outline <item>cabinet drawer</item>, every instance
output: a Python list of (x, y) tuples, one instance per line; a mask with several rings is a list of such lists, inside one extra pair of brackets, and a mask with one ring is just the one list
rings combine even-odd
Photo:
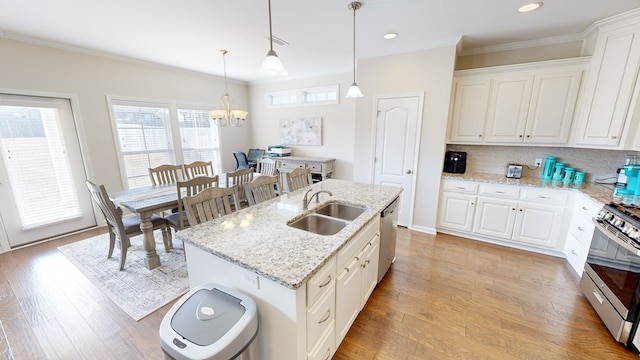
[(329, 360), (336, 351), (335, 336), (335, 330), (333, 326), (332, 329), (328, 332), (321, 338), (316, 346), (309, 352), (308, 356), (308, 360)]
[(590, 218), (579, 216), (574, 216), (570, 224), (569, 233), (574, 236), (582, 245), (588, 248), (591, 242), (595, 226)]
[(327, 264), (307, 282), (307, 307), (312, 306), (321, 295), (330, 288), (333, 289), (336, 275), (336, 262), (335, 257), (333, 257)]
[(579, 275), (583, 275), (582, 274), (588, 253), (588, 247), (586, 247), (576, 238), (571, 234), (569, 234), (564, 250), (565, 255), (570, 264)]
[(522, 188), (520, 194), (520, 199), (522, 200), (543, 203), (561, 205), (565, 205), (567, 201), (568, 197), (568, 192), (556, 190), (541, 189), (531, 188)]
[(473, 182), (453, 180), (447, 180), (443, 182), (443, 190), (446, 191), (463, 193), (476, 194), (478, 188), (478, 184)]
[(281, 161), (280, 163), (280, 167), (279, 168), (287, 170), (292, 170), (298, 168), (305, 168), (307, 164), (303, 163), (289, 162), (285, 161)]
[(320, 337), (328, 331), (330, 327), (335, 328), (334, 318), (335, 314), (335, 288), (333, 287), (321, 297), (314, 306), (307, 310), (307, 352), (314, 348)]
[(599, 211), (602, 207), (602, 205), (596, 203), (585, 196), (580, 194), (576, 196), (576, 203), (574, 209), (576, 213), (586, 217), (590, 219), (596, 216)]
[(481, 184), (479, 188), (479, 195), (495, 197), (513, 199), (517, 199), (519, 194), (520, 188), (513, 186), (504, 186), (488, 184)]
[(378, 217), (363, 227), (338, 253), (337, 258), (337, 272), (339, 273), (352, 260), (354, 256), (360, 252), (376, 233), (378, 233), (380, 228), (380, 218)]
[(322, 164), (309, 164), (309, 168), (310, 168), (312, 172), (322, 172), (324, 167), (324, 165)]

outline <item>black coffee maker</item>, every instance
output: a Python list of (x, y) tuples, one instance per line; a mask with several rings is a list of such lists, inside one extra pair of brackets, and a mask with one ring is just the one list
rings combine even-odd
[(464, 173), (466, 169), (466, 161), (467, 153), (459, 151), (447, 151), (445, 155), (444, 162), (444, 166), (443, 171), (449, 173)]

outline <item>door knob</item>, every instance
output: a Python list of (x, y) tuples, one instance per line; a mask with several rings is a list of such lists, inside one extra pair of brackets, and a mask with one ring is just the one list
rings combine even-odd
[(406, 174), (412, 174), (412, 170), (411, 169), (407, 169), (406, 172)]

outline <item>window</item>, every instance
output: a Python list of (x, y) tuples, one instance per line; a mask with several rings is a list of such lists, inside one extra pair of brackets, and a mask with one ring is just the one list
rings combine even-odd
[(291, 90), (284, 91), (272, 92), (267, 94), (267, 107), (274, 107), (304, 105), (337, 104), (339, 103), (338, 101), (339, 85), (330, 85), (326, 86)]
[(184, 106), (173, 104), (162, 104), (140, 101), (111, 99), (112, 117), (121, 163), (121, 170), (126, 188), (135, 188), (151, 184), (148, 172), (148, 168), (166, 164), (174, 164), (189, 163), (197, 160), (212, 161), (216, 172), (221, 173), (218, 130), (211, 120), (206, 109), (193, 106)]

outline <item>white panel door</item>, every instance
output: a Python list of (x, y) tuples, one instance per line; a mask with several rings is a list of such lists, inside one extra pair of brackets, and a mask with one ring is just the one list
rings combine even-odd
[(77, 133), (69, 100), (39, 97), (7, 95), (0, 94), (0, 204), (0, 214), (9, 245), (13, 247), (94, 226), (96, 222), (89, 193), (84, 183), (86, 176)]
[(377, 104), (376, 142), (374, 172), (374, 183), (378, 184), (402, 187), (403, 191), (400, 196), (400, 202), (398, 216), (398, 225), (408, 226), (410, 221), (410, 212), (413, 193), (415, 166), (418, 132), (418, 124), (422, 100), (422, 96), (410, 96), (406, 97), (379, 98)]

